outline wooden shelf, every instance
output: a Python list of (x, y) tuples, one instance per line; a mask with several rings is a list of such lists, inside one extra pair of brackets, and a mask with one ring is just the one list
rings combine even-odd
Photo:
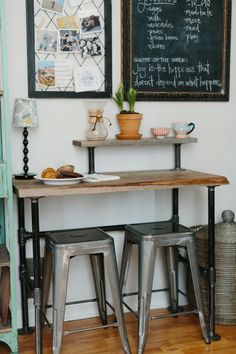
[(9, 253), (5, 245), (0, 245), (0, 269), (1, 267), (10, 266), (10, 260)]
[(83, 147), (96, 147), (115, 146), (131, 146), (152, 145), (173, 144), (182, 144), (193, 143), (197, 143), (197, 138), (192, 137), (188, 137), (183, 139), (178, 139), (174, 137), (167, 137), (162, 139), (154, 138), (144, 138), (136, 140), (126, 140), (112, 139), (108, 139), (101, 141), (78, 140), (73, 140), (73, 145)]

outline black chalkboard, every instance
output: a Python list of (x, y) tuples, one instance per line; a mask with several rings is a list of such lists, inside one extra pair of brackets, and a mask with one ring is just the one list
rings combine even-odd
[(204, 100), (213, 101), (229, 101), (229, 77), (231, 6), (231, 0), (123, 0), (122, 8), (123, 22), (123, 79), (126, 90), (131, 86), (137, 89), (139, 100), (180, 100), (199, 101)]

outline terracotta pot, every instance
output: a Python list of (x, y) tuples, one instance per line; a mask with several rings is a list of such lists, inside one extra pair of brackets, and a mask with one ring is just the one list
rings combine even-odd
[(143, 116), (142, 114), (136, 113), (126, 114), (128, 113), (124, 113), (122, 114), (117, 114), (117, 118), (120, 129), (121, 134), (118, 134), (116, 137), (119, 139), (128, 139), (126, 140), (133, 139), (140, 139), (142, 135), (140, 133), (139, 135), (139, 130)]

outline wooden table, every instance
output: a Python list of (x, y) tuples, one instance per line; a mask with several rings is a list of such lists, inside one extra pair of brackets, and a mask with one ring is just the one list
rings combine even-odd
[[(215, 187), (229, 183), (226, 177), (197, 171), (177, 169), (172, 170), (144, 171), (113, 173), (120, 176), (120, 180), (95, 183), (81, 183), (76, 185), (64, 186), (51, 186), (42, 184), (42, 182), (35, 180), (21, 180), (13, 179), (13, 190), (18, 199), (19, 242), (20, 260), (20, 270), (23, 324), (22, 333), (28, 333), (30, 330), (28, 323), (27, 287), (31, 287), (34, 295), (35, 305), (35, 348), (36, 354), (42, 354), (41, 297), (40, 244), (39, 215), (39, 202), (40, 198), (47, 197), (79, 195), (105, 193), (128, 192), (146, 190), (173, 189), (173, 203), (172, 220), (178, 222), (179, 218), (178, 207), (178, 192), (179, 188), (194, 187), (207, 187), (208, 191), (208, 243), (209, 261), (208, 268), (209, 290), (209, 327), (211, 339), (217, 339), (219, 338), (215, 332), (215, 261), (214, 242), (215, 236), (214, 232), (215, 218)], [(34, 280), (32, 285), (27, 270), (25, 242), (30, 237), (32, 237), (33, 245), (34, 271)], [(31, 199), (32, 234), (25, 230), (24, 199)]]

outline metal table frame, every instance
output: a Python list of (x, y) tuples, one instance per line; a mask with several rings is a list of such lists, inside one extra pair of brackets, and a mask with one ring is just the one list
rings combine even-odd
[[(27, 197), (21, 197), (19, 192), (20, 188), (17, 184), (17, 179), (13, 183), (13, 190), (17, 197), (18, 207), (18, 236), (20, 260), (19, 272), (20, 272), (21, 293), (22, 305), (22, 328), (19, 332), (24, 335), (33, 331), (29, 326), (28, 311), (28, 302), (29, 292), (33, 293), (35, 310), (35, 350), (36, 354), (42, 354), (42, 315), (41, 292), (40, 246), (40, 238), (44, 233), (40, 232), (39, 223), (39, 201), (42, 196), (31, 196), (27, 194)], [(217, 340), (221, 338), (215, 332), (215, 281), (216, 277), (215, 262), (215, 252), (214, 248), (215, 242), (215, 187), (222, 184), (228, 184), (227, 178), (220, 176), (210, 175), (217, 177), (221, 177), (224, 181), (217, 184), (217, 179), (210, 185), (203, 184), (208, 190), (208, 244), (209, 254), (208, 273), (209, 295), (209, 332), (211, 340)], [(26, 254), (26, 241), (32, 237), (33, 247), (34, 271), (34, 277), (33, 281), (29, 278)], [(179, 222), (179, 189), (172, 185), (168, 188), (172, 188), (172, 221)], [(31, 200), (31, 214), (32, 232), (27, 232), (25, 228), (25, 211), (24, 202), (27, 198)], [(181, 167), (180, 152), (181, 144), (175, 144), (175, 166), (173, 171), (179, 170), (184, 171)], [(102, 227), (105, 230), (120, 230), (124, 225), (112, 225), (114, 226)], [(112, 186), (114, 186), (114, 192), (117, 192), (116, 187), (116, 181), (112, 181)], [(192, 186), (201, 186), (201, 183), (193, 183)], [(159, 189), (152, 185), (150, 189)], [(135, 189), (135, 186), (132, 190), (140, 190), (140, 188)], [(113, 191), (111, 186), (109, 193)], [(94, 167), (94, 157), (93, 162)]]

